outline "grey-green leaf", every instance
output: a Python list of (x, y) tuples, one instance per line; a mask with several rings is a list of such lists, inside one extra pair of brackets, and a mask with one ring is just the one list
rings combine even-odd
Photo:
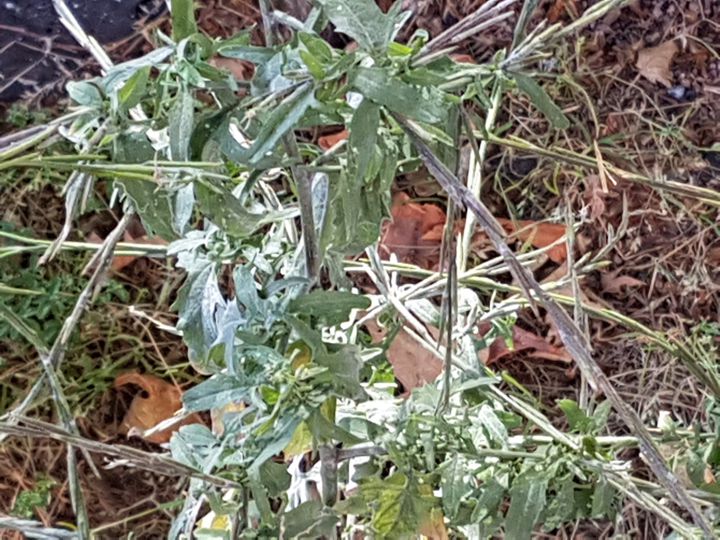
[(570, 125), (569, 121), (562, 111), (539, 84), (532, 78), (524, 74), (513, 72), (511, 75), (515, 80), (519, 89), (528, 96), (533, 103), (548, 119), (555, 128), (560, 129), (567, 129)]
[(386, 107), (392, 111), (422, 122), (435, 123), (442, 121), (447, 117), (449, 110), (449, 104), (446, 94), (437, 88), (428, 86), (422, 87), (408, 84), (401, 80), (391, 76), (388, 70), (381, 68), (368, 68), (360, 67), (356, 72), (352, 83), (355, 89), (372, 101)]
[(364, 99), (353, 114), (350, 126), (349, 144), (355, 164), (355, 181), (358, 182), (362, 181), (374, 154), (380, 120), (380, 107), (368, 99)]
[(351, 310), (356, 309), (366, 309), (370, 306), (370, 302), (367, 297), (343, 291), (334, 291), (316, 290), (310, 293), (292, 301), (289, 307), (290, 311), (292, 312), (321, 317), (331, 326), (342, 323), (348, 319)]
[(509, 509), (506, 516), (505, 537), (512, 540), (523, 540), (531, 538), (533, 529), (545, 505), (546, 499), (547, 480), (538, 474), (526, 473), (517, 477), (510, 489), (511, 500)]
[(320, 501), (307, 501), (292, 510), (283, 514), (281, 522), (281, 536), (282, 540), (303, 539), (330, 538), (336, 536), (335, 527), (339, 520), (338, 516), (332, 509), (324, 508)]
[(357, 42), (360, 47), (367, 50), (386, 47), (392, 38), (397, 18), (398, 9), (391, 9), (388, 14), (384, 14), (373, 0), (318, 0), (325, 13), (337, 30), (349, 36)]
[(189, 158), (189, 149), (193, 126), (194, 114), (194, 103), (192, 95), (186, 90), (182, 90), (176, 98), (175, 102), (169, 113), (169, 124), (168, 128), (170, 144), (171, 159), (179, 161), (187, 161)]
[(313, 89), (309, 84), (298, 89), (271, 112), (251, 147), (246, 153), (247, 159), (251, 165), (256, 164), (275, 148), (282, 136), (292, 130), (307, 110), (315, 102)]
[(224, 232), (232, 236), (243, 238), (247, 237), (264, 225), (293, 217), (298, 213), (294, 210), (276, 211), (261, 213), (251, 213), (243, 205), (240, 200), (221, 187), (200, 182), (195, 185), (195, 192), (199, 208), (204, 214), (208, 218)]

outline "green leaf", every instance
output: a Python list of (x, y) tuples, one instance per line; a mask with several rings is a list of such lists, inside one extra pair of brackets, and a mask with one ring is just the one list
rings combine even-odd
[(206, 363), (209, 352), (218, 335), (216, 316), (228, 307), (220, 291), (217, 279), (215, 263), (191, 253), (178, 254), (178, 266), (187, 270), (188, 274), (185, 282), (179, 292), (174, 306), (179, 312), (178, 329), (183, 331), (183, 338), (188, 347), (190, 361), (197, 366), (202, 366)]
[(319, 4), (338, 32), (344, 33), (356, 41), (361, 48), (366, 50), (386, 48), (391, 40), (395, 30), (395, 25), (398, 20), (400, 2), (397, 2), (385, 15), (373, 0), (318, 0)]
[(169, 118), (168, 131), (170, 142), (170, 149), (171, 159), (178, 161), (187, 161), (189, 157), (190, 142), (192, 133), (194, 116), (194, 101), (192, 96), (186, 88), (179, 92), (169, 113)]
[(546, 502), (547, 479), (542, 478), (538, 473), (523, 473), (515, 479), (510, 489), (511, 503), (506, 516), (505, 537), (514, 540), (531, 539), (533, 529), (538, 520)]
[(126, 110), (131, 108), (138, 104), (145, 95), (151, 67), (147, 66), (137, 70), (125, 83), (120, 89), (118, 93), (118, 98), (119, 102)]
[(611, 516), (615, 494), (615, 489), (607, 482), (603, 479), (599, 479), (595, 486), (592, 498), (591, 518), (610, 518)]
[(67, 91), (71, 99), (80, 105), (91, 107), (101, 107), (103, 102), (103, 97), (98, 87), (90, 81), (69, 81), (66, 86)]
[(503, 424), (498, 418), (493, 408), (486, 404), (483, 404), (478, 411), (477, 418), (479, 424), (482, 428), (482, 431), (490, 444), (495, 447), (505, 447), (507, 442), (508, 435), (507, 430)]
[(252, 390), (252, 385), (245, 381), (237, 377), (233, 377), (223, 374), (217, 374), (195, 386), (190, 388), (183, 393), (182, 399), (184, 407), (188, 412), (203, 411), (222, 407), (230, 403), (235, 403), (244, 401)]
[(279, 496), (288, 490), (291, 484), (291, 478), (284, 464), (268, 461), (260, 467), (259, 475), (262, 482), (271, 497), (275, 497)]
[(197, 32), (197, 28), (194, 11), (194, 5), (193, 0), (171, 0), (172, 26), (173, 41), (178, 42)]
[(138, 69), (148, 67), (158, 67), (172, 54), (174, 49), (169, 46), (158, 48), (143, 56), (114, 66), (108, 70), (107, 74), (101, 79), (102, 84), (107, 95), (119, 89)]
[(560, 484), (555, 486), (555, 494), (551, 497), (550, 502), (546, 511), (544, 521), (544, 529), (549, 530), (559, 527), (563, 524), (573, 520), (576, 516), (575, 486), (572, 477), (568, 475), (553, 482), (555, 484)]
[(435, 123), (442, 121), (447, 117), (449, 110), (449, 102), (446, 94), (434, 87), (410, 85), (391, 75), (388, 69), (380, 68), (371, 68), (359, 67), (355, 73), (352, 83), (353, 87), (364, 96), (376, 103), (386, 107), (392, 111), (422, 122)]
[(367, 309), (371, 304), (370, 300), (365, 296), (343, 291), (314, 290), (310, 293), (294, 300), (290, 303), (289, 308), (290, 312), (308, 315), (321, 318), (329, 326), (334, 326), (348, 320), (350, 313), (353, 309)]
[(154, 183), (138, 180), (117, 180), (118, 184), (122, 186), (126, 194), (131, 200), (149, 235), (156, 235), (168, 240), (176, 239), (178, 232), (173, 229), (173, 219), (174, 207), (173, 194), (157, 187)]
[(512, 71), (511, 75), (515, 80), (519, 89), (528, 96), (533, 103), (548, 119), (555, 128), (560, 129), (567, 129), (570, 125), (569, 121), (562, 111), (539, 84), (532, 78), (526, 75)]
[(343, 397), (347, 397), (356, 400), (362, 400), (366, 398), (366, 394), (360, 383), (360, 368), (362, 364), (362, 360), (358, 347), (351, 345), (346, 345), (338, 352), (331, 354), (319, 354), (314, 358), (314, 362), (318, 365), (328, 368), (333, 376), (333, 386), (338, 394)]
[(373, 529), (382, 536), (389, 538), (399, 538), (415, 533), (424, 522), (430, 517), (430, 513), (436, 502), (429, 485), (419, 485), (402, 473), (398, 472), (383, 480), (372, 478), (360, 485), (360, 492), (364, 500), (373, 507), (372, 524)]
[(284, 540), (299, 539), (304, 539), (313, 540), (319, 538), (332, 538), (336, 537), (336, 533), (335, 528), (339, 521), (339, 517), (336, 512), (329, 508), (325, 508), (320, 501), (307, 501), (292, 510), (283, 514), (281, 521), (281, 533), (280, 538)]
[(242, 151), (238, 156), (240, 161), (247, 161), (253, 166), (265, 158), (267, 154), (273, 151), (280, 140), (285, 134), (293, 130), (306, 111), (315, 101), (313, 88), (309, 85), (303, 85), (273, 109), (262, 126), (252, 146), (246, 151)]
[(566, 417), (571, 430), (583, 433), (588, 432), (591, 426), (591, 419), (578, 405), (574, 400), (566, 399), (557, 400), (558, 407), (562, 410)]
[(474, 488), (472, 483), (474, 479), (468, 467), (468, 463), (466, 458), (459, 454), (455, 454), (452, 459), (442, 465), (441, 480), (442, 498), (443, 508), (446, 516), (452, 520), (457, 513), (461, 503), (465, 498), (473, 492)]
[(240, 200), (220, 186), (204, 182), (198, 182), (195, 187), (196, 196), (198, 205), (203, 214), (228, 235), (240, 238), (246, 238), (263, 226), (274, 222), (292, 218), (297, 214), (297, 210), (274, 211), (262, 213), (252, 213), (245, 209)]
[(375, 148), (380, 120), (380, 107), (368, 99), (364, 99), (355, 111), (350, 124), (349, 147), (352, 153), (353, 162), (355, 170), (354, 178), (356, 182), (361, 182), (364, 177), (366, 172), (375, 152)]

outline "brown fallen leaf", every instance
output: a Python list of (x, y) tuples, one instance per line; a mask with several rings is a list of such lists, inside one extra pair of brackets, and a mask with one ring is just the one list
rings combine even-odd
[[(140, 387), (148, 396), (144, 398), (141, 392), (134, 397), (121, 425), (122, 432), (129, 436), (138, 431), (143, 432), (172, 417), (176, 412), (182, 408), (182, 392), (178, 387), (150, 374), (141, 374), (137, 372), (130, 372), (117, 376), (114, 382), (114, 387), (118, 388), (130, 384), (134, 384)], [(198, 414), (194, 413), (169, 428), (144, 438), (156, 444), (166, 443), (170, 440), (172, 433), (184, 425), (203, 422)]]
[(627, 275), (620, 275), (620, 269), (610, 272), (603, 272), (601, 275), (601, 284), (603, 292), (610, 294), (616, 294), (620, 293), (623, 287), (635, 287), (645, 285), (643, 281)]
[(458, 63), (468, 63), (475, 64), (477, 63), (475, 59), (471, 56), (467, 54), (451, 54), (450, 57), (452, 60)]
[(386, 225), (379, 245), (380, 253), (387, 258), (392, 253), (402, 262), (414, 264), (423, 268), (434, 268), (438, 265), (440, 247), (446, 216), (442, 209), (432, 204), (425, 204), (411, 203), (408, 195), (404, 193), (398, 193), (394, 198), (391, 211), (392, 221)]
[[(396, 335), (386, 351), (387, 358), (392, 367), (396, 378), (404, 387), (406, 394), (412, 390), (434, 381), (443, 370), (443, 363), (437, 356), (423, 347), (403, 328)], [(380, 343), (386, 336), (386, 330), (382, 328), (374, 321), (370, 321), (366, 325), (374, 343)], [(427, 328), (434, 338), (438, 335), (438, 330), (434, 328)]]
[(216, 56), (209, 60), (209, 64), (219, 69), (223, 69), (229, 71), (234, 76), (236, 80), (251, 80), (254, 74), (254, 65), (250, 62), (245, 61), (233, 58), (228, 58)]
[(651, 82), (656, 83), (658, 82), (669, 88), (672, 84), (671, 80), (672, 76), (671, 65), (674, 57), (678, 50), (678, 46), (674, 40), (669, 40), (655, 47), (651, 47), (640, 50), (638, 54), (636, 66), (640, 74)]
[[(566, 234), (566, 229), (564, 225), (560, 224), (522, 220), (517, 222), (517, 229), (515, 224), (512, 220), (501, 218), (496, 219), (508, 233), (512, 234), (524, 242), (528, 242), (533, 246), (537, 248), (544, 248), (556, 242)], [(564, 242), (550, 249), (547, 253), (550, 259), (554, 262), (559, 264), (563, 262), (567, 259), (567, 247)]]
[(554, 4), (551, 7), (548, 11), (547, 18), (550, 23), (555, 23), (559, 21), (568, 10), (572, 10), (573, 13), (577, 11), (577, 7), (575, 5), (575, 0), (555, 0)]
[[(550, 343), (544, 338), (514, 325), (512, 332), (513, 349), (508, 348), (504, 338), (500, 337), (494, 340), (492, 344), (486, 349), (480, 351), (480, 358), (484, 364), (489, 366), (501, 359), (519, 352), (528, 351), (531, 357), (554, 361), (564, 363), (572, 363), (572, 358), (564, 348), (555, 346)], [(489, 331), (491, 327), (489, 323), (482, 323), (478, 329), (481, 337)]]
[(349, 133), (347, 129), (342, 130), (328, 135), (322, 136), (318, 139), (318, 144), (322, 149), (327, 150), (334, 146), (338, 143), (342, 141), (347, 140)]

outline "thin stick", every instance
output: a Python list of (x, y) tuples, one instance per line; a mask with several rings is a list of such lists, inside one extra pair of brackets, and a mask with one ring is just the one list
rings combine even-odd
[(529, 300), (537, 299), (544, 307), (557, 329), (562, 342), (573, 357), (584, 375), (593, 386), (603, 392), (626, 424), (630, 427), (640, 440), (640, 448), (651, 469), (676, 502), (688, 511), (694, 522), (708, 538), (716, 538), (711, 526), (700, 512), (681, 483), (668, 467), (637, 413), (624, 402), (617, 391), (588, 351), (588, 344), (570, 317), (542, 288), (535, 279), (520, 263), (504, 241), (502, 231), (490, 212), (444, 165), (435, 155), (409, 120), (394, 113), (393, 116), (409, 137), (427, 168), (454, 201), (473, 212), (497, 251), (502, 255), (515, 279), (520, 283)]
[(226, 488), (243, 488), (240, 483), (213, 475), (201, 472), (161, 454), (142, 451), (125, 445), (111, 445), (88, 439), (71, 433), (53, 424), (27, 417), (21, 417), (21, 425), (14, 425), (6, 422), (0, 424), (0, 433), (21, 437), (46, 438), (57, 440), (76, 447), (85, 449), (90, 452), (108, 455), (131, 463), (136, 467), (167, 476), (175, 476), (195, 478), (216, 486)]

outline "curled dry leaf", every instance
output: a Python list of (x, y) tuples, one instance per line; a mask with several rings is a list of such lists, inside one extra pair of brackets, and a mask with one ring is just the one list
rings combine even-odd
[[(408, 195), (402, 192), (395, 195), (391, 211), (392, 221), (386, 225), (379, 246), (381, 255), (387, 257), (393, 253), (400, 261), (429, 269), (437, 268), (446, 219), (446, 214), (441, 208), (433, 204), (420, 204), (411, 202)], [(536, 248), (544, 248), (561, 239), (566, 233), (565, 225), (524, 220), (517, 222), (502, 218), (496, 218), (505, 230), (524, 242), (528, 242)], [(567, 259), (567, 248), (564, 242), (548, 250), (548, 256), (554, 262), (560, 264)], [(473, 244), (483, 245), (486, 238), (482, 231), (478, 231), (473, 240)], [(454, 231), (461, 231), (463, 227), (463, 220), (457, 220)]]
[(438, 265), (440, 247), (446, 216), (442, 209), (432, 204), (420, 204), (410, 202), (407, 193), (398, 193), (394, 198), (391, 211), (392, 215), (392, 221), (386, 225), (379, 246), (381, 255), (387, 257), (392, 253), (402, 262), (414, 264), (423, 268), (434, 268)]
[(342, 130), (328, 135), (323, 136), (318, 139), (318, 144), (322, 149), (327, 150), (331, 148), (340, 142), (348, 139), (349, 133), (347, 129)]
[(674, 40), (669, 40), (655, 47), (651, 47), (639, 50), (636, 65), (640, 74), (648, 80), (655, 83), (658, 82), (669, 88), (671, 85), (672, 73), (670, 68), (674, 57), (678, 50), (678, 46)]
[(621, 270), (616, 270), (611, 272), (605, 272), (601, 274), (601, 283), (603, 291), (608, 294), (616, 294), (620, 293), (623, 287), (635, 287), (645, 285), (643, 281), (627, 275), (619, 275)]
[[(524, 242), (528, 242), (533, 246), (537, 248), (543, 248), (549, 246), (563, 237), (566, 233), (566, 227), (561, 224), (538, 222), (524, 220), (516, 222), (517, 226), (512, 220), (497, 218), (498, 221), (508, 233), (512, 234)], [(560, 264), (567, 259), (567, 247), (564, 242), (551, 248), (547, 253), (550, 259), (554, 262)]]
[[(153, 375), (130, 372), (118, 376), (114, 382), (114, 387), (118, 388), (130, 384), (138, 385), (148, 396), (145, 397), (140, 393), (134, 397), (129, 409), (124, 418), (121, 427), (123, 433), (129, 436), (136, 432), (143, 432), (172, 417), (176, 412), (182, 408), (182, 391), (177, 387)], [(144, 438), (151, 442), (159, 444), (169, 442), (172, 433), (184, 425), (203, 422), (200, 417), (195, 413), (164, 430)]]
[[(531, 357), (565, 363), (572, 363), (572, 358), (564, 348), (553, 345), (544, 338), (514, 325), (512, 332), (513, 349), (510, 349), (505, 341), (502, 337), (496, 338), (489, 347), (480, 352), (481, 359), (485, 365), (490, 365), (505, 357), (524, 351), (528, 351)], [(486, 334), (490, 329), (490, 323), (482, 323), (479, 328), (479, 333), (481, 336)]]

